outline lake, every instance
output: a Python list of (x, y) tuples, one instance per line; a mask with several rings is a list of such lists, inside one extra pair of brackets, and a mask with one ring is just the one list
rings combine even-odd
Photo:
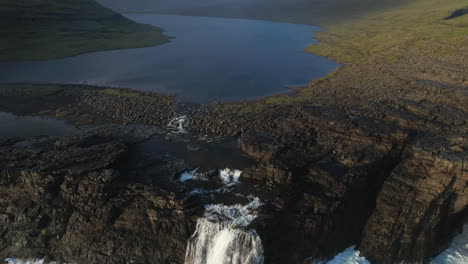
[(312, 36), (320, 28), (308, 25), (292, 24), (253, 20), (169, 15), (141, 14), (130, 14), (126, 16), (138, 22), (156, 25), (165, 29), (167, 34), (175, 37), (171, 42), (163, 45), (145, 48), (96, 52), (63, 59), (44, 61), (0, 62), (0, 82), (7, 83), (25, 82), (40, 83), (83, 83), (98, 85), (121, 87), (172, 94), (176, 94), (180, 100), (199, 103), (214, 101), (227, 101), (251, 99), (289, 91), (287, 87), (304, 85), (314, 79), (324, 76), (338, 66), (336, 62), (304, 52), (304, 48), (313, 43)]
[(47, 118), (32, 116), (17, 116), (11, 113), (0, 112), (0, 137), (22, 137), (45, 136), (64, 136), (74, 134), (79, 132), (79, 129), (69, 124), (62, 120), (58, 120), (53, 118)]

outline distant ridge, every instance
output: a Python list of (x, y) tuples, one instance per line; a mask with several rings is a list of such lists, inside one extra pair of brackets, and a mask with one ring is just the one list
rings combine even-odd
[(218, 17), (240, 18), (257, 19), (315, 25), (321, 25), (327, 22), (335, 22), (339, 20), (345, 20), (353, 18), (360, 17), (369, 12), (390, 8), (411, 2), (412, 0), (196, 0), (134, 0), (130, 1), (126, 0), (96, 0), (105, 6), (122, 13), (156, 13), (186, 15)]

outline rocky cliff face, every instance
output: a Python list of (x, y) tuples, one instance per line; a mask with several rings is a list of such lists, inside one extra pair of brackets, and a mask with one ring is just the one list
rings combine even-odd
[[(65, 92), (70, 105), (57, 107), (100, 117), (103, 122), (166, 124), (171, 117), (187, 114), (187, 129), (197, 132), (237, 136), (240, 149), (257, 162), (242, 172), (242, 180), (253, 182), (264, 204), (252, 226), (262, 238), (266, 263), (300, 263), (307, 258), (328, 258), (352, 245), (356, 245), (363, 255), (375, 263), (392, 263), (396, 261), (419, 261), (424, 263), (447, 247), (467, 219), (466, 114), (463, 108), (424, 100), (417, 101), (405, 100), (384, 103), (362, 102), (358, 105), (346, 105), (346, 109), (298, 103), (294, 105), (273, 105), (242, 114), (220, 104), (195, 107), (177, 105), (169, 98), (133, 92), (130, 100), (126, 90), (108, 93), (86, 87)], [(178, 189), (161, 182), (141, 179), (140, 170), (155, 162), (155, 178), (163, 178), (188, 169), (171, 159), (154, 157), (128, 165), (130, 156), (125, 139), (129, 134), (119, 129), (109, 132), (104, 129), (94, 136), (84, 135), (60, 139), (38, 138), (27, 140), (3, 139), (0, 145), (1, 191), (0, 208), (2, 215), (0, 257), (47, 256), (51, 259), (81, 262), (123, 263), (132, 260), (136, 263), (182, 263), (188, 237), (194, 232), (194, 222), (201, 202), (179, 198)], [(154, 105), (146, 108), (149, 99)], [(149, 127), (141, 130), (151, 134)], [(44, 102), (54, 97), (48, 95)]]
[(340, 250), (358, 243), (367, 220), (375, 206), (375, 199), (383, 183), (400, 161), (402, 152), (412, 137), (409, 133), (387, 124), (381, 123), (376, 126), (374, 120), (363, 118), (352, 118), (340, 110), (324, 109), (313, 107), (303, 107), (295, 110), (294, 118), (283, 120), (281, 126), (276, 128), (277, 134), (255, 133), (244, 133), (239, 140), (242, 149), (258, 161), (257, 167), (245, 172), (244, 177), (250, 177), (263, 182), (277, 192), (276, 197), (269, 202), (264, 216), (268, 221), (259, 225), (258, 230), (265, 240), (266, 262), (271, 263), (299, 263), (307, 257), (331, 257)]
[[(0, 237), (0, 258), (14, 257), (25, 258), (44, 256), (49, 260), (72, 263), (182, 263), (185, 253), (186, 241), (192, 232), (194, 221), (185, 201), (179, 199), (172, 193), (153, 186), (139, 184), (133, 179), (121, 172), (122, 159), (127, 153), (126, 144), (119, 140), (89, 136), (76, 136), (62, 139), (50, 138), (38, 138), (26, 140), (14, 139), (1, 139), (0, 144)], [(174, 173), (164, 162), (159, 173), (170, 175)]]
[(462, 224), (467, 214), (468, 197), (467, 193), (468, 173), (466, 151), (466, 142), (463, 142), (463, 136), (459, 135), (449, 139), (443, 138), (422, 138), (406, 150), (402, 162), (394, 169), (389, 177), (385, 182), (377, 198), (376, 207), (365, 227), (360, 247), (363, 253), (376, 263), (391, 263), (390, 259), (404, 259), (415, 262), (442, 250), (448, 246), (448, 241)]
[(245, 172), (244, 176), (260, 181), (277, 192), (277, 196), (270, 202), (265, 217), (271, 221), (258, 228), (265, 241), (266, 260), (270, 263), (298, 263), (307, 256), (318, 257), (328, 257), (352, 244), (358, 245), (363, 254), (375, 263), (393, 263), (397, 261), (407, 261), (426, 262), (449, 245), (451, 240), (466, 220), (467, 203), (466, 194), (467, 189), (465, 113), (462, 109), (425, 101), (417, 102), (406, 100), (393, 107), (369, 104), (344, 110), (333, 108), (297, 105), (293, 107), (279, 106), (264, 109), (260, 116), (249, 116), (242, 120), (227, 112), (215, 113), (230, 126), (217, 126), (219, 119), (204, 120), (204, 116), (196, 116), (193, 125), (198, 129), (229, 134), (240, 134), (239, 143), (243, 151), (255, 159), (259, 165)]

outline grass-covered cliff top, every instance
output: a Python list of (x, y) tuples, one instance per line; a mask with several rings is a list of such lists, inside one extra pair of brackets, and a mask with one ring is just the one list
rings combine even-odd
[[(370, 13), (365, 16), (340, 23), (328, 23), (324, 25), (324, 31), (318, 33), (317, 39), (321, 42), (307, 47), (307, 51), (336, 60), (345, 64), (340, 71), (330, 74), (325, 80), (330, 85), (337, 87), (359, 87), (369, 95), (374, 93), (373, 98), (386, 96), (385, 100), (398, 100), (404, 98), (414, 100), (438, 100), (443, 101), (447, 104), (466, 105), (466, 96), (461, 92), (468, 87), (468, 15), (463, 15), (450, 19), (446, 19), (455, 11), (466, 7), (468, 3), (464, 0), (414, 0), (407, 4), (377, 12)], [(438, 90), (447, 92), (449, 87), (460, 87), (460, 96), (449, 99), (454, 94), (447, 94), (439, 98), (427, 91), (409, 98), (407, 96), (422, 87), (434, 86)], [(390, 96), (386, 93), (396, 88), (402, 91)], [(313, 95), (313, 89), (309, 89), (309, 94)]]
[[(325, 31), (319, 32), (317, 38), (321, 43), (317, 45), (313, 45), (308, 48), (309, 52), (316, 53), (346, 63), (362, 61), (373, 55), (384, 57), (390, 62), (396, 62), (399, 53), (415, 52), (425, 56), (436, 57), (444, 61), (457, 61), (462, 64), (462, 58), (468, 53), (460, 54), (454, 53), (453, 49), (468, 47), (468, 15), (461, 16), (451, 19), (445, 20), (451, 13), (468, 5), (465, 0), (449, 0), (445, 1), (435, 0), (415, 0), (398, 6), (377, 12), (372, 12), (360, 17), (336, 23), (328, 22), (323, 24)], [(406, 50), (398, 50), (404, 46)], [(468, 63), (468, 59), (463, 62)]]
[(160, 29), (152, 26), (136, 23), (104, 7), (92, 0), (2, 0), (0, 4), (0, 33), (2, 37), (0, 44), (0, 61), (11, 60), (33, 60), (58, 58), (96, 51), (149, 46), (160, 44), (168, 41), (168, 37), (164, 35)]

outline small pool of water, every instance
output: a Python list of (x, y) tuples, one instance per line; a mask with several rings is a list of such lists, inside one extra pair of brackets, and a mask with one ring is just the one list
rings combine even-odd
[(149, 155), (152, 154), (159, 154), (167, 152), (174, 153), (177, 157), (182, 158), (193, 168), (198, 168), (202, 171), (214, 169), (221, 169), (228, 168), (243, 169), (249, 167), (255, 163), (252, 160), (240, 151), (234, 139), (225, 139), (214, 142), (205, 142), (201, 141), (195, 142), (180, 142), (170, 141), (156, 137), (153, 138), (137, 145), (136, 150), (141, 153)]
[(73, 125), (68, 124), (64, 121), (51, 118), (46, 119), (41, 117), (27, 116), (17, 116), (11, 113), (0, 112), (0, 136), (7, 137), (22, 137), (45, 136), (64, 136), (73, 134), (78, 132), (80, 130)]
[(291, 91), (287, 87), (302, 85), (327, 74), (338, 66), (336, 62), (304, 52), (305, 48), (312, 43), (313, 32), (321, 29), (313, 26), (253, 20), (169, 15), (143, 14), (129, 14), (128, 17), (138, 22), (155, 25), (164, 28), (168, 35), (176, 37), (169, 43), (154, 47), (91, 53), (63, 59), (44, 61), (0, 62), (0, 82), (9, 83), (21, 82), (44, 83), (83, 83), (108, 86), (125, 87), (133, 89), (175, 94), (183, 101), (202, 103), (212, 101), (228, 101), (250, 99)]

